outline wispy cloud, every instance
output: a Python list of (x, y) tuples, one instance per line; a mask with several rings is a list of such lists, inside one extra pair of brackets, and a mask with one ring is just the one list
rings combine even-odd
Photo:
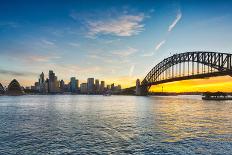
[(16, 28), (20, 26), (20, 24), (16, 22), (0, 22), (0, 27), (14, 28)]
[(61, 57), (57, 56), (53, 56), (39, 55), (29, 55), (31, 56), (27, 56), (23, 59), (26, 59), (24, 60), (30, 63), (37, 62), (48, 62), (52, 60), (58, 59)]
[[(105, 35), (122, 36), (126, 37), (127, 36), (131, 36), (136, 35), (143, 31), (144, 29), (144, 24), (142, 23), (146, 16), (142, 13), (128, 13), (128, 11), (119, 11), (106, 10), (104, 14), (101, 14), (97, 12), (94, 14), (94, 18), (92, 14), (81, 14), (73, 12), (69, 16), (75, 20), (79, 21), (83, 24), (84, 24), (87, 29), (87, 37), (92, 38), (94, 38), (99, 35)], [(96, 14), (98, 14), (97, 18), (96, 19)], [(123, 13), (118, 13), (121, 12)]]
[(115, 19), (106, 20), (98, 21), (93, 21), (95, 22), (89, 21), (88, 24), (89, 32), (87, 33), (91, 36), (95, 36), (99, 34), (109, 34), (117, 36), (130, 36), (139, 34), (143, 29), (144, 31), (144, 25), (140, 23), (143, 21), (144, 17), (143, 13), (139, 15), (124, 15), (119, 17)]
[(112, 54), (117, 55), (123, 57), (129, 56), (137, 52), (138, 50), (134, 48), (130, 47), (124, 50), (116, 50), (111, 52)]
[(79, 43), (72, 42), (68, 43), (68, 44), (74, 47), (79, 47), (81, 45)]
[(54, 46), (56, 44), (54, 42), (46, 40), (47, 39), (43, 39), (41, 40), (42, 42), (43, 43), (50, 46)]
[(141, 55), (144, 57), (149, 57), (154, 55), (154, 52), (150, 52), (152, 53), (145, 53)]
[(23, 72), (8, 70), (0, 69), (0, 74), (14, 76), (34, 76), (38, 74), (31, 72)]
[(172, 30), (176, 25), (182, 17), (182, 14), (180, 10), (179, 10), (175, 19), (169, 27), (168, 30), (170, 33)]
[(134, 71), (135, 65), (131, 65), (129, 72), (129, 76), (131, 77), (132, 76)]
[(160, 42), (156, 45), (155, 50), (156, 52), (158, 50), (165, 44), (166, 40), (164, 40)]

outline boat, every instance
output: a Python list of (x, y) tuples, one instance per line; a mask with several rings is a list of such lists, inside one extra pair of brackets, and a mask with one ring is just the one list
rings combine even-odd
[(103, 96), (111, 96), (111, 92), (109, 91), (107, 91), (103, 93)]
[(226, 93), (220, 92), (205, 92), (207, 93), (203, 93), (202, 99), (205, 100), (232, 100), (232, 96), (228, 96)]

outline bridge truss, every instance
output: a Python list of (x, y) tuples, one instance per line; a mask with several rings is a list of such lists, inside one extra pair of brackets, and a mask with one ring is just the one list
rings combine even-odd
[(149, 72), (141, 83), (141, 93), (146, 94), (151, 86), (154, 85), (170, 82), (183, 80), (205, 78), (219, 76), (228, 75), (232, 76), (232, 54), (226, 53), (211, 52), (201, 51), (197, 51), (193, 52), (188, 52), (184, 53), (176, 54), (165, 59), (159, 63)]

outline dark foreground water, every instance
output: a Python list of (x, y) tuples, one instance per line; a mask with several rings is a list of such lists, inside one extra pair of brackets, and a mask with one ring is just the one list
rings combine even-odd
[(0, 96), (0, 154), (81, 154), (184, 154), (232, 154), (232, 101), (202, 101), (199, 96), (159, 97), (109, 96), (111, 97), (97, 96), (68, 96), (28, 96), (12, 97)]

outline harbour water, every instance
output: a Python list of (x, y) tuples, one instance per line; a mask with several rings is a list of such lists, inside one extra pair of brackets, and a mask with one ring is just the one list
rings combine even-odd
[(35, 96), (22, 96), (14, 97), (0, 96), (0, 154), (81, 154), (184, 154), (232, 154), (232, 101), (203, 101), (200, 96), (137, 97), (135, 96), (96, 96), (74, 95), (55, 95), (51, 96), (41, 95)]

